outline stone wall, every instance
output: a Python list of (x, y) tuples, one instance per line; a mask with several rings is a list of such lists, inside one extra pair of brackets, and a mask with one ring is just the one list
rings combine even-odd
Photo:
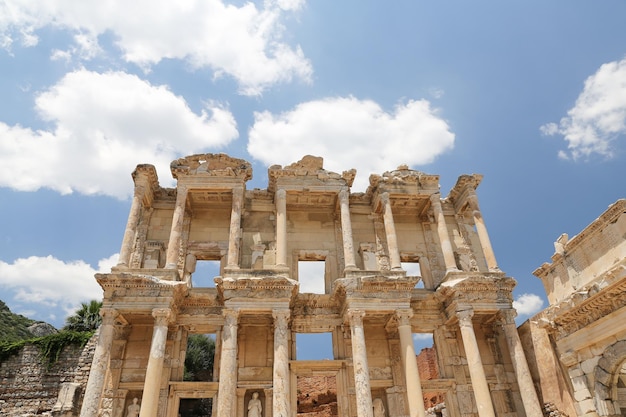
[(79, 347), (70, 345), (62, 351), (57, 362), (49, 368), (41, 361), (39, 349), (33, 345), (27, 345), (17, 354), (0, 363), (0, 417), (30, 416), (41, 415), (47, 412), (51, 412), (57, 401), (61, 384), (68, 382), (78, 383), (83, 388), (86, 384), (95, 346), (96, 337), (93, 337), (83, 349)]

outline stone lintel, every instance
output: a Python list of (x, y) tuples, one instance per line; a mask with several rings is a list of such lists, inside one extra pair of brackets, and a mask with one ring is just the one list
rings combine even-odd
[(285, 276), (277, 275), (261, 275), (248, 274), (246, 275), (241, 275), (235, 278), (231, 277), (219, 277), (215, 278), (216, 286), (220, 297), (226, 301), (236, 299), (243, 300), (247, 299), (256, 300), (276, 300), (280, 299), (287, 300), (291, 300), (295, 298), (298, 291), (298, 282)]
[(242, 181), (246, 181), (252, 178), (252, 167), (250, 163), (242, 159), (234, 158), (224, 154), (209, 154), (197, 154), (188, 156), (172, 161), (170, 167), (173, 177), (179, 180), (187, 176), (202, 176), (206, 181), (212, 177), (221, 178), (236, 178)]
[(95, 278), (104, 291), (104, 299), (111, 300), (116, 300), (116, 303), (121, 302), (126, 299), (139, 299), (152, 298), (174, 300), (180, 301), (183, 297), (187, 295), (189, 289), (186, 283), (179, 281), (161, 279), (157, 276), (147, 274), (154, 271), (167, 272), (160, 275), (170, 277), (177, 276), (177, 272), (167, 271), (163, 269), (155, 270), (150, 270), (142, 269), (141, 274), (129, 272), (114, 272), (107, 274), (95, 274)]

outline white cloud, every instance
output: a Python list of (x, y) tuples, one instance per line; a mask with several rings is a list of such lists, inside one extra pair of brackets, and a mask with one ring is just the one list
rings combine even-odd
[(23, 46), (37, 45), (37, 31), (47, 26), (69, 31), (75, 37), (65, 54), (53, 51), (53, 57), (75, 56), (79, 59), (92, 59), (100, 49), (97, 37), (108, 32), (112, 35), (125, 60), (147, 69), (166, 58), (185, 60), (196, 68), (211, 68), (217, 77), (225, 73), (236, 79), (243, 94), (256, 95), (272, 84), (291, 81), (294, 77), (310, 82), (312, 68), (299, 46), (292, 47), (283, 42), (281, 19), (284, 13), (297, 11), (303, 7), (304, 0), (265, 0), (260, 7), (249, 1), (240, 7), (224, 4), (222, 0), (189, 0), (185, 1), (155, 0), (135, 0), (131, 2), (122, 2), (115, 0), (90, 1), (52, 0), (8, 0), (0, 4), (0, 46), (11, 49), (18, 39)]
[(321, 261), (302, 261), (298, 263), (298, 270), (299, 292), (303, 293), (325, 294), (325, 283), (324, 278), (325, 262)]
[(559, 151), (559, 157), (567, 159), (574, 159), (585, 158), (595, 154), (605, 157), (611, 157), (614, 152), (614, 143), (617, 138), (626, 134), (626, 57), (620, 61), (611, 62), (601, 66), (596, 73), (589, 77), (585, 82), (583, 90), (577, 99), (574, 107), (568, 111), (567, 116), (562, 118), (559, 123), (549, 123), (540, 127), (541, 132), (546, 135), (562, 135), (567, 143), (567, 151)]
[(171, 184), (169, 162), (177, 157), (223, 146), (239, 136), (233, 114), (216, 104), (211, 104), (199, 114), (192, 112), (182, 97), (176, 96), (164, 86), (153, 86), (133, 75), (117, 72), (101, 74), (84, 70), (68, 74), (54, 86), (36, 97), (36, 112), (53, 127), (48, 130), (37, 130), (0, 123), (0, 185), (24, 191), (32, 191), (44, 187), (64, 193), (104, 194), (124, 198), (133, 191), (129, 175), (139, 162), (153, 163), (156, 167), (162, 184)]
[(526, 293), (521, 295), (513, 302), (513, 306), (517, 311), (519, 316), (530, 316), (540, 311), (543, 306), (543, 301), (538, 295), (534, 294), (530, 294)]
[(267, 164), (279, 164), (286, 165), (300, 160), (303, 155), (309, 154), (324, 157), (324, 168), (338, 173), (351, 168), (356, 168), (358, 172), (353, 189), (363, 192), (368, 184), (369, 175), (373, 173), (380, 174), (401, 164), (416, 165), (429, 163), (442, 153), (453, 148), (455, 136), (445, 121), (439, 117), (426, 100), (409, 101), (397, 105), (392, 112), (385, 112), (376, 102), (348, 97), (344, 98), (329, 98), (300, 104), (293, 110), (277, 115), (267, 112), (255, 113), (255, 122), (249, 132), (248, 150), (253, 157)]
[(101, 301), (103, 294), (93, 275), (97, 272), (110, 272), (110, 267), (117, 262), (118, 255), (116, 254), (101, 260), (97, 270), (81, 260), (69, 262), (62, 261), (51, 256), (43, 257), (32, 256), (27, 258), (20, 258), (11, 263), (0, 261), (0, 287), (12, 290), (15, 294), (13, 298), (20, 306), (21, 315), (28, 311), (40, 311), (45, 310), (46, 318), (53, 319), (56, 315), (63, 316), (73, 313), (80, 303), (94, 299)]

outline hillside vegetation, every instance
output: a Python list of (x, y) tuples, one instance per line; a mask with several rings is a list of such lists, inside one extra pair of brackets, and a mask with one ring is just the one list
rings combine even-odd
[(21, 315), (12, 313), (6, 304), (0, 299), (0, 342), (13, 342), (32, 338), (33, 334), (27, 328), (37, 321), (35, 321)]

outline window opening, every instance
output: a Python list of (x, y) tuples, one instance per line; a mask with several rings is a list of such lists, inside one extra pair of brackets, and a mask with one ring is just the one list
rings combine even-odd
[(214, 278), (220, 275), (220, 270), (221, 260), (203, 260), (197, 259), (195, 270), (192, 274), (192, 286), (196, 288), (202, 287), (207, 288), (214, 288), (215, 286)]
[(179, 417), (212, 417), (213, 398), (181, 398), (179, 404)]
[(333, 360), (334, 358), (333, 352), (332, 333), (329, 332), (325, 333), (299, 333), (295, 334), (296, 340), (296, 356), (297, 360)]
[(402, 269), (406, 271), (407, 276), (415, 276), (420, 278), (415, 287), (416, 288), (424, 288), (424, 285), (421, 274), (421, 269), (419, 261), (415, 260), (416, 261), (409, 261), (401, 262)]
[(183, 381), (213, 381), (214, 369), (215, 347), (215, 334), (189, 334), (187, 342), (186, 352), (184, 366), (184, 372)]
[(325, 294), (325, 260), (318, 261), (312, 260), (300, 260), (298, 263), (298, 270), (299, 292), (302, 293)]

